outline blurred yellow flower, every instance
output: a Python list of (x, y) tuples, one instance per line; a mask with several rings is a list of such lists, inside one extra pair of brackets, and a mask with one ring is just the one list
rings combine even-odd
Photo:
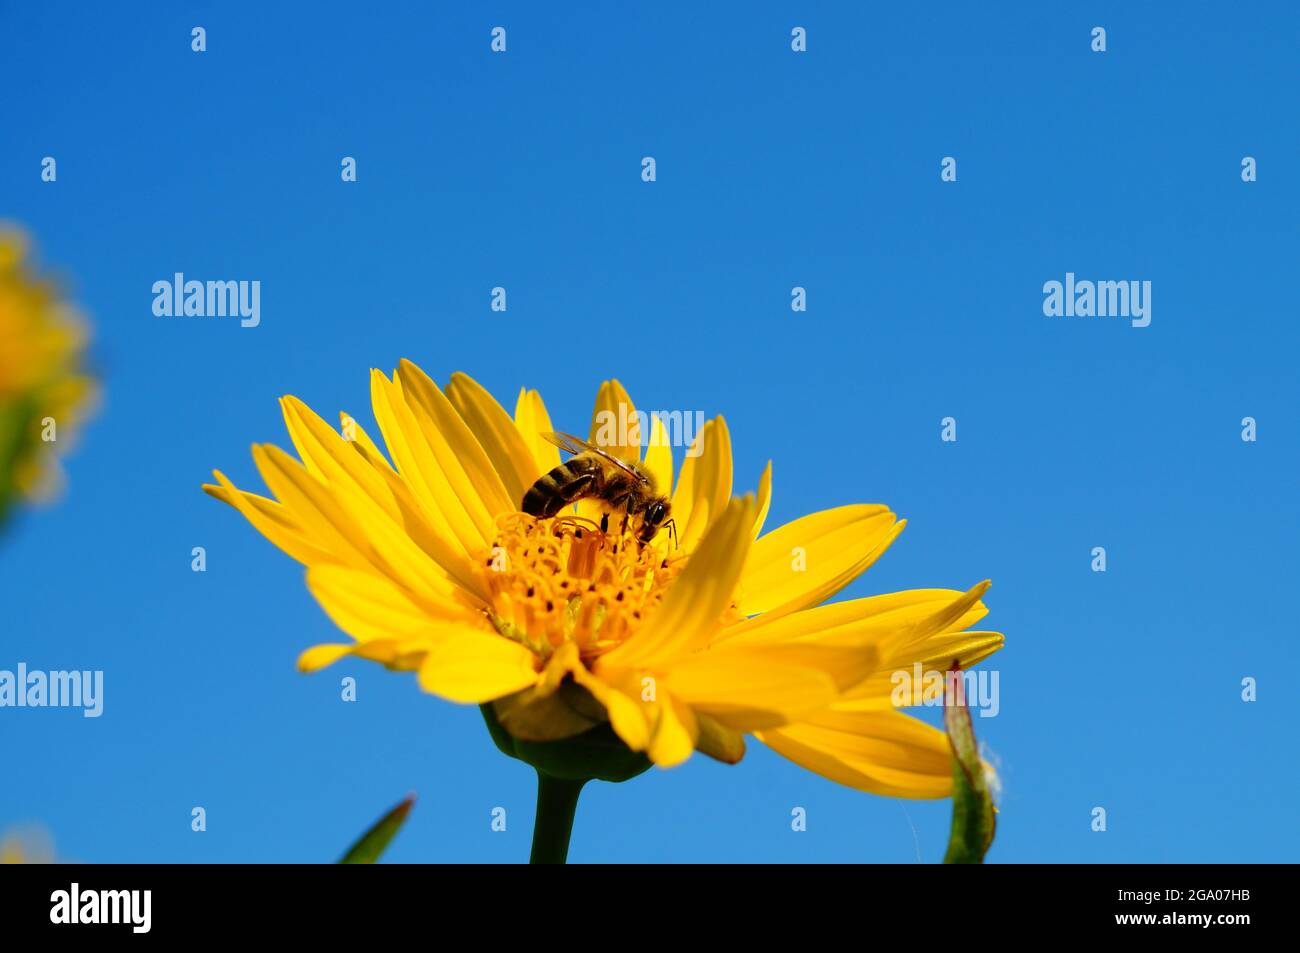
[(52, 282), (35, 276), (26, 262), (26, 240), (17, 230), (0, 228), (0, 515), (18, 498), (38, 499), (50, 496), (61, 481), (55, 454), (66, 450), (94, 400), (95, 384), (81, 369), (86, 336), (82, 323)]
[(860, 503), (815, 513), (763, 533), (772, 488), (769, 464), (754, 496), (733, 497), (730, 435), (721, 416), (707, 422), (677, 475), (663, 420), (652, 416), (644, 454), (638, 423), (612, 443), (596, 435), (612, 419), (637, 421), (631, 400), (617, 380), (600, 386), (589, 441), (644, 471), (670, 498), (676, 533), (661, 531), (643, 546), (618, 517), (600, 530), (601, 505), (591, 498), (552, 518), (535, 518), (519, 510), (528, 488), (562, 461), (556, 447), (541, 436), (553, 428), (539, 393), (523, 389), (512, 417), (473, 379), (457, 373), (444, 391), (407, 360), (391, 377), (372, 370), (371, 403), (389, 458), (349, 415), (342, 415), (342, 436), (295, 397), (282, 399), (283, 416), (300, 461), (271, 445), (254, 445), (254, 459), (275, 500), (237, 489), (220, 471), (205, 491), (238, 509), (269, 540), (307, 567), (307, 585), (328, 614), (355, 641), (311, 647), (300, 657), (299, 668), (311, 672), (350, 654), (416, 673), (423, 689), (458, 703), (491, 703), (498, 724), (518, 740), (541, 742), (571, 738), (607, 723), (627, 747), (662, 766), (679, 764), (696, 750), (729, 763), (740, 760), (748, 734), (804, 767), (854, 788), (892, 796), (932, 798), (951, 794), (953, 768), (945, 733), (893, 708), (891, 674), (922, 666), (970, 666), (1002, 647), (1000, 633), (966, 631), (984, 613), (985, 582), (967, 591), (915, 590), (818, 606), (866, 571), (905, 526), (886, 506)]
[(45, 864), (54, 863), (54, 853), (52, 841), (48, 833), (38, 828), (26, 828), (18, 830), (10, 830), (0, 836), (0, 865), (11, 864)]

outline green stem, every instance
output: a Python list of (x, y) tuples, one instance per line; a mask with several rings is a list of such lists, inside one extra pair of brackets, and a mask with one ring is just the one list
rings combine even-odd
[(562, 864), (566, 862), (571, 835), (578, 799), (586, 780), (571, 780), (558, 778), (538, 771), (538, 797), (530, 864)]

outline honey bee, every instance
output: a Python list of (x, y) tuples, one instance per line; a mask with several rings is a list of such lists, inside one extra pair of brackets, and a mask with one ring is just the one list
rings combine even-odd
[[(582, 499), (595, 498), (607, 504), (611, 511), (623, 510), (623, 530), (630, 519), (637, 521), (636, 538), (641, 545), (648, 543), (665, 524), (675, 540), (675, 523), (669, 519), (670, 500), (658, 492), (653, 477), (635, 464), (618, 458), (600, 448), (570, 434), (559, 432), (542, 432), (542, 437), (574, 456), (539, 478), (525, 494), (521, 504), (522, 511), (537, 518), (552, 518), (566, 507)], [(608, 531), (610, 512), (605, 512), (601, 522), (601, 532)]]

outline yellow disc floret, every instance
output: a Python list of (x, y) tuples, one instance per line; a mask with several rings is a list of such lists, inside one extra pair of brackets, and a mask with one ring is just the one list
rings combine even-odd
[(492, 623), (501, 634), (525, 645), (545, 660), (562, 644), (573, 643), (587, 663), (625, 641), (661, 601), (669, 585), (687, 563), (686, 555), (638, 544), (631, 530), (602, 532), (596, 523), (570, 515), (541, 520), (519, 512), (497, 518), (498, 535), (479, 563), (490, 595)]

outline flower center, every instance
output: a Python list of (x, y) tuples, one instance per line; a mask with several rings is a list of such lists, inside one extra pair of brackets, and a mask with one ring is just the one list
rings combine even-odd
[(631, 531), (619, 531), (617, 518), (604, 533), (595, 522), (573, 516), (539, 519), (517, 512), (497, 518), (498, 536), (479, 561), (490, 596), (493, 624), (503, 636), (520, 642), (546, 660), (561, 643), (573, 642), (586, 662), (621, 644), (661, 601), (670, 582), (685, 565), (685, 554), (666, 553), (653, 545), (639, 545)]

